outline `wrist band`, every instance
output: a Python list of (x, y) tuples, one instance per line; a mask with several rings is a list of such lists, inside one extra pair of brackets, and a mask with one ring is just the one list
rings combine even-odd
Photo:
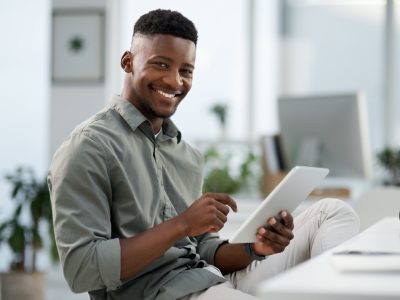
[(254, 251), (253, 246), (252, 248), (252, 243), (248, 243), (244, 244), (244, 249), (246, 253), (247, 254), (252, 258), (255, 260), (260, 261), (265, 259), (267, 257), (265, 256), (256, 254)]

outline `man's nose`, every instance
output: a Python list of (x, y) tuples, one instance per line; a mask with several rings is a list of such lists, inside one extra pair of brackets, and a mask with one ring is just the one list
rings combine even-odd
[(179, 70), (170, 70), (164, 77), (164, 82), (172, 88), (176, 89), (182, 86), (183, 85), (183, 81), (181, 76), (179, 72)]

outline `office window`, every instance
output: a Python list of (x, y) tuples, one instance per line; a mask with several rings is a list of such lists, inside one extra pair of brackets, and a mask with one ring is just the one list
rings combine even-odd
[(397, 116), (400, 116), (400, 85), (399, 87), (400, 79), (400, 54), (399, 56), (400, 50), (400, 0), (395, 0), (394, 11), (395, 24), (394, 31), (395, 29), (394, 37), (394, 50), (393, 48), (394, 54), (394, 81), (393, 79), (394, 87), (394, 94), (393, 101), (394, 107), (394, 111), (393, 140), (393, 145), (400, 147), (400, 118)]

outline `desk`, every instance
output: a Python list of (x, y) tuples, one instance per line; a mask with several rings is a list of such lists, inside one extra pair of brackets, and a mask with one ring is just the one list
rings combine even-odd
[(364, 251), (400, 251), (400, 223), (398, 218), (385, 218), (350, 240), (331, 250), (261, 284), (259, 288), (259, 296), (264, 299), (273, 300), (340, 300), (346, 299), (357, 300), (375, 300), (400, 299), (400, 272), (364, 272), (342, 273), (335, 269), (331, 263), (330, 258), (332, 252), (346, 250), (350, 249)]

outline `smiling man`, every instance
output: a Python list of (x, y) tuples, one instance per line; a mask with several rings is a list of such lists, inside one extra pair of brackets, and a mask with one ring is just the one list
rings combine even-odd
[(150, 35), (141, 33), (140, 29), (137, 29), (138, 33), (136, 33), (132, 42), (131, 51), (126, 51), (122, 57), (121, 66), (128, 75), (125, 78), (125, 82), (121, 97), (129, 100), (152, 124), (155, 133), (159, 132), (164, 119), (169, 118), (176, 110), (179, 104), (191, 89), (196, 53), (196, 47), (193, 41), (180, 37), (178, 38), (172, 35), (166, 34), (160, 34)]
[(217, 232), (223, 227), (230, 210), (237, 211), (235, 201), (227, 194), (209, 193), (201, 195), (202, 179), (202, 155), (183, 141), (180, 132), (170, 119), (191, 89), (196, 55), (197, 32), (192, 22), (177, 12), (166, 10), (155, 10), (144, 15), (135, 23), (130, 52), (126, 50), (121, 59), (121, 66), (125, 74), (123, 90), (120, 95), (114, 95), (107, 107), (76, 128), (55, 153), (49, 173), (48, 182), (51, 193), (56, 239), (65, 277), (73, 292), (89, 292), (91, 299), (114, 299), (118, 300), (149, 299), (253, 299), (258, 283), (334, 246), (355, 234), (358, 226), (357, 216), (348, 206), (335, 199), (322, 201), (299, 216), (294, 223), (291, 214), (281, 212), (281, 222), (266, 215), (266, 226), (256, 231), (257, 241), (253, 244), (230, 244), (219, 239)]

